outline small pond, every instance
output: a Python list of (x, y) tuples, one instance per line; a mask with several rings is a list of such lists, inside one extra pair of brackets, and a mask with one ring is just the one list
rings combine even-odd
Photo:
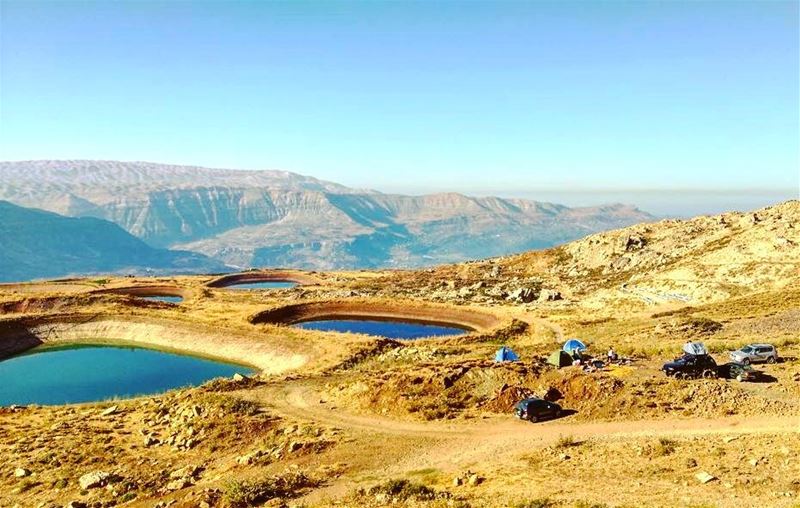
[(296, 282), (286, 281), (278, 281), (275, 280), (271, 281), (260, 281), (236, 283), (224, 287), (227, 289), (244, 290), (258, 290), (281, 289), (292, 288), (298, 285)]
[(151, 296), (144, 296), (138, 297), (146, 300), (166, 302), (167, 303), (180, 304), (184, 299), (180, 296), (155, 295)]
[(244, 374), (252, 373), (252, 369), (238, 365), (183, 355), (133, 347), (76, 345), (61, 347), (38, 347), (22, 354), (0, 361), (0, 406), (34, 404), (47, 405), (96, 401), (159, 393), (175, 388), (199, 384), (216, 377), (228, 377), (237, 372)]
[(297, 323), (293, 326), (305, 329), (312, 330), (357, 333), (385, 337), (393, 339), (410, 340), (426, 337), (439, 336), (452, 336), (464, 334), (470, 331), (459, 327), (425, 323), (383, 320), (339, 319), (322, 319), (320, 320), (308, 321)]

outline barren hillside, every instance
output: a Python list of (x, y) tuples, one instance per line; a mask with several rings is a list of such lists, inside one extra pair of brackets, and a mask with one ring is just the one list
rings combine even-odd
[(695, 304), (782, 288), (800, 281), (800, 201), (790, 201), (748, 213), (729, 213), (686, 220), (667, 220), (637, 225), (592, 235), (556, 248), (393, 275), (394, 283), (388, 286), (380, 279), (364, 283), (363, 289), (381, 294), (425, 294), (434, 299), (480, 302), (545, 304), (554, 301), (559, 305), (572, 302), (586, 308), (609, 309), (622, 305), (633, 308), (645, 308), (663, 304)]

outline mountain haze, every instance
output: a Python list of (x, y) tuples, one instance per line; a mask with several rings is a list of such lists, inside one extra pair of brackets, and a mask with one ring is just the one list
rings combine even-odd
[(70, 218), (39, 210), (20, 207), (4, 201), (0, 201), (0, 281), (6, 282), (81, 274), (104, 273), (149, 273), (170, 272), (194, 273), (223, 270), (222, 264), (196, 253), (172, 251), (154, 248), (134, 237), (115, 224), (97, 218)]
[(0, 163), (0, 199), (76, 217), (95, 217), (111, 221), (153, 246), (184, 249), (198, 252), (241, 267), (278, 265), (308, 268), (354, 268), (390, 266), (416, 266), (486, 257), (551, 246), (596, 232), (652, 220), (652, 216), (633, 207), (622, 205), (579, 208), (519, 199), (477, 198), (454, 193), (408, 196), (355, 189), (283, 171), (243, 171), (135, 162), (95, 161), (28, 161)]

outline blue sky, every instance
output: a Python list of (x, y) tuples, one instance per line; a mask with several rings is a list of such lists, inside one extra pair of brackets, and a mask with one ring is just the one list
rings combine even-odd
[(647, 203), (646, 196), (759, 195), (769, 201), (799, 194), (798, 2), (694, 1), (464, 2), (51, 2), (2, 0), (0, 10), (0, 160), (76, 158), (138, 160), (223, 167), (290, 170), (358, 187), (417, 193), (445, 190), (524, 197), (563, 196), (559, 201), (581, 203), (617, 195)]

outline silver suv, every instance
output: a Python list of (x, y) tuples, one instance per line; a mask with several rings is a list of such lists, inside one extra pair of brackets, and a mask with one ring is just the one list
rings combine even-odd
[(747, 365), (747, 364), (760, 362), (775, 363), (778, 359), (777, 351), (773, 345), (767, 344), (750, 344), (736, 351), (731, 352), (730, 357), (733, 362), (739, 363)]

